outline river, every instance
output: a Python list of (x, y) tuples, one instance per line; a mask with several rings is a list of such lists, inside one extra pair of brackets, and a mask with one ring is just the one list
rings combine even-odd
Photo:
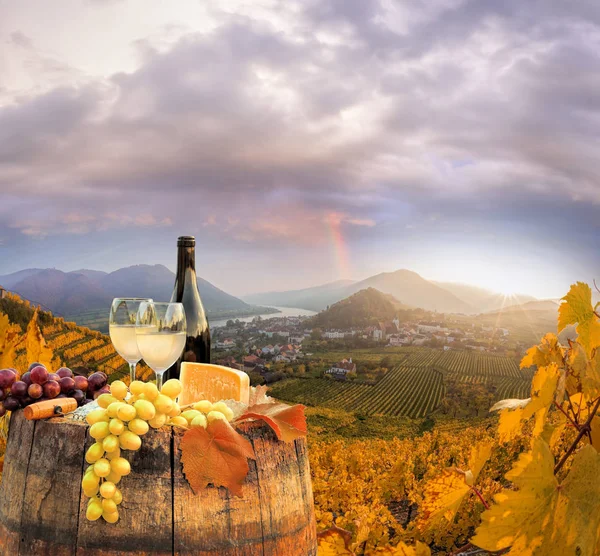
[(223, 319), (209, 319), (210, 328), (221, 327), (225, 326), (228, 320), (238, 320), (242, 322), (251, 322), (255, 317), (260, 316), (264, 319), (279, 317), (304, 316), (311, 316), (316, 314), (317, 312), (299, 308), (279, 307), (272, 307), (280, 312), (276, 313), (272, 313), (235, 318), (237, 317), (231, 317)]

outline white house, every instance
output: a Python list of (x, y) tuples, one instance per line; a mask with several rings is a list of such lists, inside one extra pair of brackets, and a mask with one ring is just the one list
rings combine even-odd
[(411, 337), (405, 334), (394, 334), (389, 336), (388, 340), (390, 346), (394, 346), (409, 345), (412, 341)]
[(216, 343), (216, 347), (219, 349), (226, 349), (226, 350), (234, 348), (236, 344), (235, 343), (231, 338), (227, 338), (225, 339)]
[(356, 372), (356, 364), (353, 363), (351, 358), (347, 360), (345, 358), (340, 362), (333, 364), (332, 367), (325, 371), (326, 374), (330, 374), (336, 376), (346, 376), (350, 372)]
[(323, 333), (322, 337), (329, 339), (342, 339), (345, 337), (345, 333), (342, 331), (332, 330), (328, 330)]

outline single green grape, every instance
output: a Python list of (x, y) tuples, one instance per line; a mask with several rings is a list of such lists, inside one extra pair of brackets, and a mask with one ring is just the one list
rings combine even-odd
[(96, 423), (90, 427), (89, 432), (91, 437), (97, 440), (101, 440), (110, 434), (109, 427), (109, 423), (104, 421)]
[(86, 518), (90, 521), (95, 521), (101, 517), (103, 513), (103, 508), (101, 503), (95, 502), (88, 504), (86, 512)]
[(99, 477), (106, 477), (110, 473), (111, 469), (111, 462), (104, 458), (100, 458), (94, 465), (94, 470), (95, 474)]
[(109, 418), (107, 414), (106, 409), (100, 408), (92, 411), (86, 416), (86, 422), (90, 425), (94, 425), (95, 423), (103, 421), (108, 422)]
[(178, 397), (181, 392), (183, 388), (182, 383), (177, 379), (170, 379), (165, 382), (162, 387), (161, 392), (163, 394), (174, 400)]
[(111, 461), (110, 464), (111, 471), (118, 475), (122, 477), (128, 475), (131, 471), (131, 467), (129, 462), (125, 458), (119, 457), (121, 458), (116, 458)]
[(116, 451), (119, 447), (120, 443), (119, 442), (119, 437), (115, 435), (111, 434), (104, 439), (102, 444), (105, 452), (110, 453)]
[(135, 418), (137, 413), (135, 407), (131, 405), (125, 404), (118, 409), (117, 414), (118, 418), (125, 422), (130, 421)]
[(193, 405), (193, 409), (201, 412), (206, 414), (212, 410), (213, 406), (213, 405), (210, 401), (206, 400), (202, 400), (197, 402)]
[(109, 429), (110, 433), (117, 436), (121, 434), (125, 428), (124, 422), (117, 418), (114, 418), (110, 420), (109, 425)]
[(126, 450), (138, 450), (141, 446), (141, 438), (136, 434), (126, 429), (119, 437), (120, 447)]
[(128, 423), (128, 430), (140, 436), (141, 436), (147, 433), (149, 429), (149, 426), (147, 422), (139, 418), (135, 418)]
[(113, 382), (110, 386), (110, 391), (113, 396), (120, 400), (124, 400), (128, 392), (127, 386), (123, 381), (118, 380)]
[(86, 463), (92, 464), (96, 462), (103, 457), (104, 451), (103, 446), (101, 442), (95, 442), (87, 451), (85, 457)]
[(207, 418), (204, 414), (200, 414), (197, 416), (191, 421), (190, 426), (193, 427), (201, 427), (206, 429), (207, 427)]
[(104, 481), (99, 489), (101, 496), (106, 499), (112, 499), (117, 490), (115, 484), (109, 481)]
[(156, 410), (154, 406), (150, 401), (146, 400), (137, 400), (134, 405), (138, 418), (148, 421), (154, 417), (156, 413)]

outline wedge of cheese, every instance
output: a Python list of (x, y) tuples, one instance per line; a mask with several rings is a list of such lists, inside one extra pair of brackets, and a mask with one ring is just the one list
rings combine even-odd
[(188, 362), (181, 363), (180, 378), (183, 388), (178, 401), (181, 406), (203, 400), (215, 401), (233, 399), (247, 404), (249, 400), (250, 384), (248, 375), (241, 371), (218, 365)]

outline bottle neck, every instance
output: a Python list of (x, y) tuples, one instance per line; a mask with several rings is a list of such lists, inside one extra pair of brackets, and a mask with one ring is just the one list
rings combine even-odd
[(177, 272), (176, 279), (177, 294), (178, 300), (183, 294), (183, 290), (185, 284), (196, 286), (195, 253), (195, 247), (178, 246)]

